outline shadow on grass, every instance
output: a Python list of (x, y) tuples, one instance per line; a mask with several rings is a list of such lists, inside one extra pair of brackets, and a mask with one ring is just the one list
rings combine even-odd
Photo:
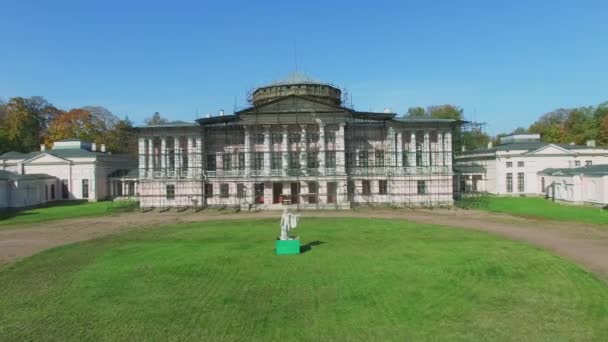
[(319, 246), (323, 244), (325, 244), (328, 242), (318, 241), (320, 240), (315, 240), (304, 245), (300, 246), (300, 253), (305, 253), (311, 251), (313, 247)]

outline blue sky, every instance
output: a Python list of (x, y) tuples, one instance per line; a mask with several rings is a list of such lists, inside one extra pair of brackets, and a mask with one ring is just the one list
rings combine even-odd
[(246, 94), (249, 89), (284, 77), (295, 70), (294, 45), (300, 70), (317, 79), (348, 88), (356, 109), (380, 111), (387, 107), (401, 114), (409, 107), (449, 103), (463, 107), (467, 118), (485, 122), (489, 133), (507, 132), (518, 126), (528, 126), (540, 115), (556, 108), (598, 104), (608, 100), (608, 1), (602, 1), (335, 1), (191, 1), (66, 1), (0, 0), (0, 98), (40, 95), (62, 109), (101, 104), (120, 117), (127, 115), (137, 124), (156, 111), (174, 120), (190, 120), (222, 109), (231, 112), (236, 101), (238, 106), (246, 106)]

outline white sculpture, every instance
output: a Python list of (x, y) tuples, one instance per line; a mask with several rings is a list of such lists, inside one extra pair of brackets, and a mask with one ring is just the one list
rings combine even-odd
[(285, 208), (282, 214), (280, 224), (281, 228), (279, 240), (290, 240), (289, 235), (288, 236), (289, 231), (294, 229), (297, 227), (299, 216), (291, 213)]

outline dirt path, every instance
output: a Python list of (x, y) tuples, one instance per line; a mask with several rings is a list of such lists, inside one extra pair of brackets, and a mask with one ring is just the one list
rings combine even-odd
[[(328, 217), (363, 217), (404, 219), (417, 222), (486, 231), (541, 247), (552, 251), (577, 262), (608, 281), (608, 230), (602, 230), (595, 226), (584, 224), (527, 219), (508, 215), (466, 210), (362, 210), (360, 211), (326, 211), (304, 212), (303, 216)], [(165, 224), (172, 224), (222, 219), (235, 219), (278, 218), (278, 212), (240, 213), (236, 214), (211, 212), (187, 212), (141, 213), (137, 212), (113, 216), (73, 219), (34, 224), (14, 229), (0, 230), (0, 263), (9, 263), (43, 250), (64, 244), (87, 240), (132, 229), (139, 229)]]

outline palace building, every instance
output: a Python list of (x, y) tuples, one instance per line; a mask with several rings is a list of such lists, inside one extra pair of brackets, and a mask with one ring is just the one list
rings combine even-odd
[(371, 206), (428, 207), (453, 205), (452, 135), (459, 124), (456, 120), (424, 118), (400, 118), (390, 111), (374, 112), (357, 111), (343, 103), (341, 90), (332, 85), (315, 81), (301, 74), (294, 74), (286, 79), (255, 89), (250, 98), (250, 107), (225, 115), (222, 110), (218, 115), (199, 119), (194, 123), (177, 123), (139, 128), (139, 153), (138, 188), (140, 205), (145, 208), (227, 207), (246, 209), (279, 209), (284, 207), (341, 209), (364, 205)]

